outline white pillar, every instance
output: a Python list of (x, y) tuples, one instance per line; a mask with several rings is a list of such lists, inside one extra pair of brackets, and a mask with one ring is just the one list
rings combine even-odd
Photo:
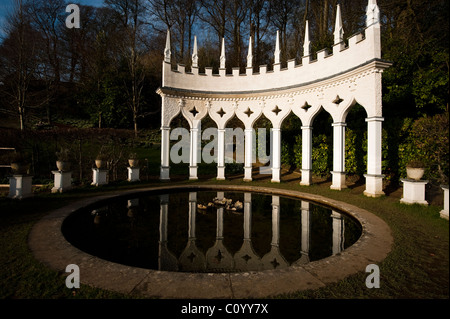
[(56, 170), (58, 171), (52, 171), (52, 174), (54, 174), (54, 186), (51, 190), (52, 193), (62, 192), (70, 189), (71, 187), (71, 176), (72, 172), (70, 171), (62, 171)]
[(332, 223), (333, 234), (332, 237), (332, 255), (334, 255), (341, 252), (344, 248), (344, 221), (342, 217), (338, 212), (332, 211), (331, 217), (333, 218)]
[(384, 175), (382, 175), (382, 123), (385, 119), (381, 117), (372, 117), (365, 120), (368, 124), (367, 159), (367, 174), (364, 175), (366, 179), (366, 189), (363, 194), (370, 197), (378, 197), (384, 195), (383, 188), (383, 179)]
[(251, 128), (249, 129), (246, 128), (244, 132), (245, 136), (245, 153), (244, 174), (244, 181), (251, 181), (252, 179), (252, 167), (253, 143), (253, 131)]
[(225, 180), (225, 129), (218, 129), (218, 150), (217, 171), (217, 180)]
[(301, 180), (300, 185), (304, 185), (307, 186), (311, 185), (312, 181), (312, 126), (302, 126), (302, 157)]
[(336, 190), (340, 190), (346, 188), (345, 181), (345, 129), (346, 123), (340, 122), (332, 124), (333, 128), (333, 163), (332, 180), (332, 184), (330, 188)]
[(8, 197), (10, 198), (17, 199), (21, 199), (32, 196), (32, 176), (15, 174), (16, 175), (9, 176), (9, 193)]
[(449, 220), (449, 186), (447, 185), (442, 185), (441, 188), (443, 189), (444, 193), (444, 209), (440, 211), (440, 217)]
[(171, 127), (161, 127), (161, 159), (160, 176), (160, 180), (170, 180), (169, 171), (170, 170), (169, 165), (169, 158), (170, 138), (169, 134), (170, 128)]
[(279, 128), (273, 128), (272, 130), (273, 134), (272, 145), (272, 178), (271, 182), (281, 183), (280, 182), (281, 158), (281, 129)]
[(198, 165), (197, 167), (198, 159), (198, 131), (199, 131), (197, 127), (195, 127), (190, 129), (190, 158), (189, 175), (189, 179), (192, 180), (196, 180), (198, 179), (197, 174)]

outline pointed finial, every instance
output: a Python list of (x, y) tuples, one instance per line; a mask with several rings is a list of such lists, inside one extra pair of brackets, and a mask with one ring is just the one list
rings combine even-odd
[(192, 56), (192, 67), (197, 68), (198, 66), (198, 55), (197, 42), (197, 38), (198, 37), (194, 36), (194, 44)]
[(340, 10), (340, 6), (341, 5), (337, 4), (336, 14), (336, 18), (334, 34), (334, 44), (336, 44), (340, 43), (344, 40), (343, 36), (344, 32), (343, 30), (341, 14)]
[(225, 53), (225, 42), (223, 37), (222, 39), (221, 55), (220, 58), (220, 67), (221, 69), (225, 69), (226, 68), (225, 65), (226, 60)]
[(172, 62), (171, 61), (171, 57), (170, 40), (170, 30), (168, 29), (167, 31), (166, 44), (164, 52), (164, 61), (168, 63)]
[(250, 35), (248, 48), (247, 63), (247, 68), (252, 68), (253, 66), (253, 61), (252, 44), (252, 38)]
[(366, 27), (368, 27), (371, 25), (379, 23), (380, 19), (380, 13), (376, 0), (369, 0), (368, 3), (368, 5), (366, 9)]
[(311, 44), (309, 36), (309, 27), (308, 20), (306, 20), (305, 31), (305, 35), (303, 49), (303, 56), (309, 56), (310, 54), (310, 48)]
[(280, 53), (281, 53), (280, 49), (279, 32), (277, 29), (276, 43), (274, 55), (275, 59), (275, 64), (279, 64), (280, 62)]

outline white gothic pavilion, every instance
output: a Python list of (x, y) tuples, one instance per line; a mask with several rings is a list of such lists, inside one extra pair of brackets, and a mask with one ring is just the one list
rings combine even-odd
[(316, 61), (311, 59), (309, 32), (307, 22), (304, 40), (302, 63), (297, 66), (295, 59), (288, 61), (286, 69), (281, 69), (280, 59), (279, 38), (277, 33), (273, 70), (268, 72), (266, 65), (259, 67), (259, 72), (253, 72), (252, 47), (250, 39), (246, 73), (241, 75), (238, 68), (233, 68), (233, 74), (226, 74), (224, 41), (222, 45), (219, 74), (212, 74), (212, 68), (205, 68), (205, 73), (199, 73), (196, 38), (194, 42), (191, 72), (186, 72), (183, 65), (178, 64), (176, 70), (171, 69), (170, 33), (168, 31), (163, 64), (162, 85), (157, 92), (162, 96), (161, 137), (161, 157), (160, 180), (169, 180), (169, 156), (170, 138), (169, 134), (171, 121), (181, 112), (190, 125), (190, 156), (189, 179), (197, 179), (198, 145), (200, 123), (207, 114), (216, 123), (218, 131), (217, 180), (225, 179), (225, 130), (228, 121), (235, 116), (244, 123), (245, 128), (244, 181), (252, 181), (253, 125), (262, 114), (270, 120), (273, 128), (272, 141), (272, 182), (280, 182), (281, 150), (281, 126), (284, 119), (292, 112), (301, 119), (302, 127), (302, 152), (301, 185), (310, 185), (312, 178), (312, 138), (313, 120), (322, 109), (329, 113), (333, 120), (333, 152), (332, 189), (340, 190), (345, 187), (345, 137), (346, 117), (351, 107), (358, 103), (365, 108), (368, 133), (367, 166), (365, 195), (373, 197), (383, 195), (382, 184), (382, 121), (382, 72), (392, 64), (381, 57), (380, 17), (376, 0), (369, 0), (366, 12), (366, 27), (363, 33), (355, 34), (348, 39), (348, 46), (345, 45), (339, 4), (337, 7), (332, 54), (325, 49), (318, 52)]

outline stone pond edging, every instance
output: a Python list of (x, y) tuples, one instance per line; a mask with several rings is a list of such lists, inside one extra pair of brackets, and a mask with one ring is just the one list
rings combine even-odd
[[(179, 299), (210, 298), (263, 298), (297, 291), (320, 288), (339, 281), (351, 275), (365, 271), (367, 265), (379, 263), (385, 259), (391, 250), (393, 239), (390, 228), (381, 218), (359, 207), (318, 195), (289, 190), (263, 187), (232, 185), (190, 185), (152, 187), (122, 191), (81, 200), (50, 212), (34, 225), (29, 235), (28, 244), (35, 258), (54, 270), (64, 273), (67, 265), (72, 264), (78, 265), (80, 270), (80, 283), (133, 296)], [(285, 196), (316, 202), (342, 211), (358, 220), (362, 227), (361, 237), (351, 246), (338, 254), (302, 265), (294, 265), (281, 269), (235, 273), (180, 273), (138, 268), (107, 261), (83, 252), (69, 243), (61, 232), (61, 227), (65, 218), (75, 211), (103, 200), (129, 195), (162, 190), (213, 190), (254, 192)], [(365, 286), (365, 282), (360, 283)]]

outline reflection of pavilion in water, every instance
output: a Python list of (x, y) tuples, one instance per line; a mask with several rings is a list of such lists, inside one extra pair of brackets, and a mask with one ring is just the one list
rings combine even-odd
[[(189, 192), (189, 220), (188, 243), (178, 259), (168, 248), (167, 231), (169, 204), (169, 194), (160, 195), (160, 228), (159, 251), (158, 269), (166, 271), (201, 272), (234, 272), (253, 271), (282, 268), (290, 265), (281, 253), (279, 245), (280, 233), (280, 196), (272, 196), (272, 238), (270, 251), (261, 258), (253, 248), (251, 234), (252, 205), (251, 200), (251, 193), (244, 193), (244, 220), (243, 224), (244, 232), (243, 244), (239, 250), (233, 255), (228, 251), (223, 242), (223, 221), (224, 207), (217, 208), (216, 239), (215, 244), (206, 251), (206, 255), (196, 247), (196, 234), (197, 192)], [(305, 264), (309, 262), (310, 240), (310, 203), (306, 201), (301, 201), (301, 256), (293, 265)], [(344, 250), (344, 221), (340, 213), (333, 211), (331, 215), (332, 219), (332, 256)], [(224, 198), (224, 192), (217, 192), (218, 199)]]

